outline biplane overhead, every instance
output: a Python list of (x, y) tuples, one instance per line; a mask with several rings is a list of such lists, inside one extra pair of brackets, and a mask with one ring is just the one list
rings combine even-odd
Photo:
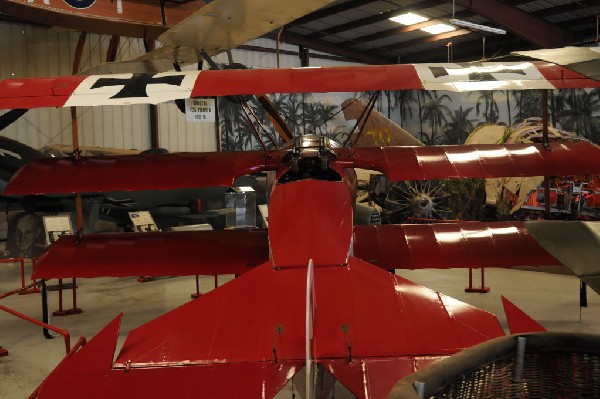
[[(40, 258), (34, 274), (36, 278), (147, 275), (241, 274), (240, 278), (133, 331), (113, 362), (119, 317), (84, 347), (57, 367), (36, 392), (39, 398), (76, 397), (85, 389), (91, 396), (273, 397), (284, 384), (305, 368), (310, 391), (315, 370), (326, 370), (358, 398), (384, 397), (397, 379), (429, 363), (477, 343), (505, 334), (494, 316), (393, 275), (382, 269), (538, 265), (556, 265), (561, 263), (539, 246), (522, 223), (461, 222), (457, 224), (352, 226), (355, 180), (353, 167), (381, 171), (391, 180), (581, 174), (600, 173), (600, 148), (588, 142), (552, 142), (547, 146), (536, 144), (363, 148), (339, 145), (320, 136), (298, 136), (286, 149), (240, 152), (157, 154), (78, 159), (34, 160), (15, 175), (4, 192), (13, 195), (159, 189), (229, 185), (240, 174), (274, 170), (277, 179), (270, 196), (269, 230), (243, 230), (62, 237)], [(215, 71), (148, 75), (9, 80), (0, 82), (0, 103), (4, 108), (12, 101), (28, 107), (155, 102), (192, 96), (287, 91), (339, 91), (392, 88), (433, 88), (440, 89), (598, 87), (600, 83), (550, 63), (454, 65), (450, 64), (314, 68), (300, 69)], [(201, 327), (195, 324), (199, 313), (205, 318)]]

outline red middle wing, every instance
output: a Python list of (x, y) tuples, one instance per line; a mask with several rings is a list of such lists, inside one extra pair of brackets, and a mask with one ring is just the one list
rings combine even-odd
[(230, 186), (235, 178), (241, 175), (262, 171), (270, 168), (262, 151), (248, 152), (218, 152), (133, 155), (88, 157), (77, 160), (69, 158), (47, 158), (34, 160), (21, 169), (13, 176), (5, 190), (4, 195), (43, 194), (51, 194), (85, 192), (127, 191), (157, 189), (161, 190), (180, 188), (216, 186)]
[(383, 147), (357, 148), (353, 150), (353, 167), (383, 171), (391, 181), (451, 178), (493, 178), (498, 177), (587, 175), (600, 173), (600, 146), (587, 142), (568, 142), (564, 143), (551, 143), (551, 149), (546, 149), (540, 144), (481, 145), (412, 147)]
[[(267, 159), (261, 151), (245, 152), (185, 153), (82, 158), (78, 160), (66, 159), (44, 159), (32, 161), (14, 175), (5, 190), (5, 195), (40, 194), (141, 190), (215, 186), (230, 186), (235, 177), (249, 173), (281, 168), (284, 151), (271, 152), (272, 158)], [(537, 144), (407, 147), (355, 148), (351, 156), (346, 156), (347, 150), (338, 150), (341, 165), (376, 170), (386, 173), (392, 181), (445, 178), (472, 177), (550, 176), (572, 174), (577, 175), (600, 174), (600, 163), (594, 161), (600, 158), (600, 147), (587, 142), (571, 142), (567, 143), (553, 143), (550, 151)]]

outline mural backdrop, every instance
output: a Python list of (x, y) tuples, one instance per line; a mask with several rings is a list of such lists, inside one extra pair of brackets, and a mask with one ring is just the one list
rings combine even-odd
[[(383, 92), (377, 101), (376, 109), (411, 133), (425, 144), (461, 144), (475, 128), (484, 124), (500, 124), (512, 126), (532, 117), (541, 117), (541, 91), (530, 90), (522, 91), (478, 91), (466, 93), (409, 90)], [(343, 142), (356, 121), (345, 121), (340, 105), (346, 98), (356, 97), (366, 101), (371, 93), (338, 93), (334, 94), (277, 94), (269, 96), (294, 133), (310, 133), (323, 134)], [(596, 143), (600, 143), (600, 89), (571, 89), (550, 91), (548, 97), (549, 123), (559, 128), (575, 133)], [(252, 136), (252, 127), (247, 121), (239, 105), (222, 97), (219, 101), (219, 123), (222, 149), (235, 150), (260, 149), (260, 143)], [(249, 105), (261, 121), (267, 121), (265, 113), (256, 101), (250, 100)], [(264, 122), (264, 128), (272, 137), (278, 137), (270, 122)], [(269, 141), (267, 135), (263, 133), (266, 142), (273, 146)]]

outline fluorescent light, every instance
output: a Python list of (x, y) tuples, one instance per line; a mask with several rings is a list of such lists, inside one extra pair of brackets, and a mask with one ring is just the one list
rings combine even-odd
[(389, 18), (391, 21), (404, 25), (408, 25), (406, 26), (412, 25), (423, 22), (428, 21), (429, 19), (423, 16), (408, 12), (410, 13), (406, 13)]
[(454, 19), (450, 19), (449, 22), (455, 25), (467, 28), (469, 29), (482, 31), (497, 34), (506, 34), (506, 31), (502, 29), (494, 28), (483, 25), (473, 23), (466, 21)]
[(450, 25), (444, 23), (441, 23), (433, 25), (427, 27), (421, 28), (421, 30), (431, 34), (438, 34), (452, 31), (456, 30), (456, 28)]

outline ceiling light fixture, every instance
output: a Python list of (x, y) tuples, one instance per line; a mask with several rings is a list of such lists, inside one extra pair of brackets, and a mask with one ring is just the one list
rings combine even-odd
[(406, 13), (402, 14), (389, 18), (391, 21), (404, 25), (408, 26), (423, 22), (428, 21), (429, 19), (423, 16), (414, 13), (408, 12), (410, 13)]
[(434, 25), (433, 25), (422, 28), (421, 29), (421, 30), (431, 34), (438, 34), (453, 31), (457, 29), (453, 26), (443, 23), (439, 23)]
[(504, 29), (494, 28), (484, 25), (476, 24), (471, 22), (455, 19), (450, 19), (449, 22), (457, 26), (464, 27), (469, 29), (498, 34), (506, 34), (506, 31)]

